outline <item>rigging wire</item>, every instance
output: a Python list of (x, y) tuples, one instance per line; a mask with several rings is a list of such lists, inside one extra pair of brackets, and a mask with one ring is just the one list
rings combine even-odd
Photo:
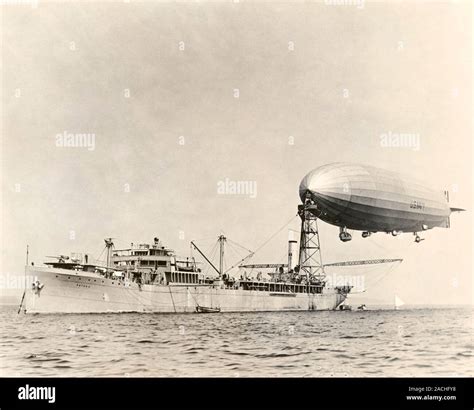
[(234, 268), (247, 259), (251, 258), (260, 250), (265, 246), (285, 228), (293, 222), (293, 220), (298, 216), (297, 214), (293, 216), (286, 223), (273, 234), (254, 251), (252, 251), (233, 241), (228, 239), (227, 241), (233, 243), (233, 244), (238, 246), (243, 249), (250, 254), (246, 256), (226, 270), (226, 272)]
[(251, 252), (254, 252), (250, 250), (241, 245), (234, 241), (229, 239), (227, 239), (227, 242), (239, 247), (240, 248), (246, 251), (247, 252), (253, 253)]
[[(395, 268), (397, 266), (403, 261), (398, 260), (390, 263), (390, 267), (388, 269), (384, 269), (381, 273), (375, 274), (373, 278), (364, 286), (364, 290), (361, 292), (365, 292), (368, 288), (372, 288), (390, 274)], [(364, 267), (363, 271), (359, 274), (365, 276), (370, 275), (377, 270), (378, 270), (378, 266), (373, 265), (371, 266), (369, 265), (368, 267)], [(352, 269), (354, 267), (349, 265), (343, 268), (348, 268)], [(330, 273), (329, 276), (334, 275), (338, 276), (336, 272), (336, 274)], [(348, 275), (351, 276), (356, 276), (354, 275)], [(361, 293), (360, 291), (356, 293)]]
[(255, 254), (265, 246), (277, 235), (285, 228), (291, 223), (292, 223), (295, 218), (298, 217), (298, 214), (296, 214), (286, 223), (277, 231), (267, 240), (257, 248), (254, 252), (254, 254)]
[[(210, 255), (209, 260), (213, 261), (213, 262), (215, 261), (218, 249), (218, 242), (216, 242), (213, 247), (210, 253), (208, 254)], [(211, 269), (211, 266), (208, 266), (208, 270), (207, 272), (208, 274)], [(213, 271), (213, 268), (212, 269)]]
[[(387, 271), (375, 277), (373, 283), (365, 287), (373, 288), (378, 284), (390, 274), (394, 269), (400, 265), (402, 261), (397, 261), (392, 263)], [(367, 238), (369, 243), (372, 244), (388, 253), (389, 249), (388, 248), (380, 244), (376, 241), (374, 237)], [(403, 254), (404, 254), (412, 247), (417, 245), (415, 241), (411, 241), (407, 245), (403, 244), (404, 245), (401, 249)], [(403, 238), (403, 235), (398, 238)]]
[(101, 255), (100, 253), (99, 257), (95, 260), (99, 262), (103, 262), (105, 263), (105, 260), (103, 261), (101, 258), (106, 248), (105, 246), (102, 250)]
[[(370, 285), (372, 288), (388, 275), (395, 267), (396, 265), (394, 262), (387, 272), (381, 275), (380, 276), (375, 282)], [(400, 263), (402, 262), (397, 262)]]
[[(253, 256), (254, 254), (254, 252), (250, 251), (239, 245), (240, 249), (244, 249), (249, 252), (249, 254), (242, 257), (242, 253), (240, 253), (235, 249), (234, 245), (229, 244), (229, 249), (230, 249), (236, 254), (239, 259), (237, 262), (227, 269), (226, 269), (224, 273), (226, 273), (240, 264), (247, 259)], [(231, 241), (231, 243), (235, 244), (235, 242)]]
[[(241, 255), (234, 248), (229, 245), (232, 244), (250, 253), (247, 256), (238, 261), (238, 262), (227, 269), (224, 270), (225, 273), (234, 268), (239, 264), (247, 259), (252, 257), (265, 246), (285, 228), (292, 223), (298, 214), (293, 216), (280, 228), (265, 241), (254, 251), (248, 249), (234, 241), (227, 238), (225, 239), (228, 243), (228, 248), (232, 249), (240, 258)], [(217, 248), (218, 243), (217, 241), (211, 251), (213, 253), (210, 255), (209, 260), (214, 260), (215, 255)], [(224, 259), (224, 266), (227, 267), (226, 261)], [(221, 231), (221, 235), (225, 233)]]

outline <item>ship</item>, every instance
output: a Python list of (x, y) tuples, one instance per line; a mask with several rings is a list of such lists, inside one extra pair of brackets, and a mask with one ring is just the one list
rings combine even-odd
[[(248, 259), (244, 258), (239, 265), (237, 275), (224, 269), (224, 255), (227, 238), (223, 235), (218, 235), (219, 263), (214, 263), (193, 240), (191, 246), (204, 258), (204, 262), (198, 262), (194, 256), (180, 257), (155, 237), (151, 243), (132, 244), (125, 249), (117, 249), (112, 238), (105, 238), (106, 261), (102, 263), (93, 262), (88, 254), (60, 255), (40, 266), (26, 264), (25, 278), (33, 278), (26, 284), (18, 312), (29, 313), (113, 313), (137, 312), (156, 313), (209, 313), (287, 311), (311, 311), (334, 310), (345, 301), (353, 286), (347, 285), (329, 286), (325, 279), (324, 266), (321, 259), (317, 219), (311, 211), (311, 203), (298, 205), (298, 214), (301, 219), (301, 227), (299, 251), (295, 240), (288, 241), (288, 260), (281, 264), (244, 264)], [(200, 263), (205, 263), (212, 269), (213, 275), (205, 275)]]

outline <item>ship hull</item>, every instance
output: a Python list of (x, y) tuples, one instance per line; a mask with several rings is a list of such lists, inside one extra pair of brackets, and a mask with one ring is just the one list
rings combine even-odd
[(332, 310), (344, 301), (347, 295), (333, 288), (324, 288), (321, 294), (258, 291), (237, 289), (228, 289), (212, 285), (141, 285), (131, 282), (109, 279), (85, 272), (51, 268), (30, 268), (28, 274), (41, 284), (41, 290), (28, 288), (21, 308), (24, 313), (94, 313), (125, 312), (174, 313), (187, 313), (196, 312), (196, 307), (220, 308), (220, 312), (290, 311), (319, 310)]

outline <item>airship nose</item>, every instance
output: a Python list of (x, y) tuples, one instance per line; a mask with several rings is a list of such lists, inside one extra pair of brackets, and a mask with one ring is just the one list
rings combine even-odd
[(320, 191), (321, 185), (321, 173), (318, 168), (307, 174), (303, 179), (300, 184), (299, 191), (300, 198), (303, 203), (308, 198), (316, 199), (313, 197), (317, 196)]
[(308, 196), (315, 202), (318, 203), (318, 199), (322, 199), (336, 195), (337, 196), (345, 196), (350, 195), (349, 190), (349, 185), (347, 179), (338, 169), (341, 165), (336, 163), (337, 164), (331, 164), (320, 167), (308, 173), (302, 180), (300, 184), (299, 191), (300, 199), (304, 203)]
[(320, 193), (322, 180), (322, 173), (319, 167), (306, 175), (302, 180), (300, 184), (299, 190), (300, 200), (304, 203), (307, 198), (311, 198), (314, 200), (316, 196)]
[(306, 195), (311, 193), (309, 189), (309, 182), (307, 176), (301, 181), (299, 188), (299, 195), (302, 202), (305, 202), (306, 196)]

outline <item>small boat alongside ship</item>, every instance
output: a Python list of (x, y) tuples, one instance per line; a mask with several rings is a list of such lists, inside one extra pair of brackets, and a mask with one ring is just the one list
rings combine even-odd
[(199, 313), (218, 313), (221, 311), (220, 307), (209, 307), (199, 306), (200, 305), (196, 306), (196, 312)]

